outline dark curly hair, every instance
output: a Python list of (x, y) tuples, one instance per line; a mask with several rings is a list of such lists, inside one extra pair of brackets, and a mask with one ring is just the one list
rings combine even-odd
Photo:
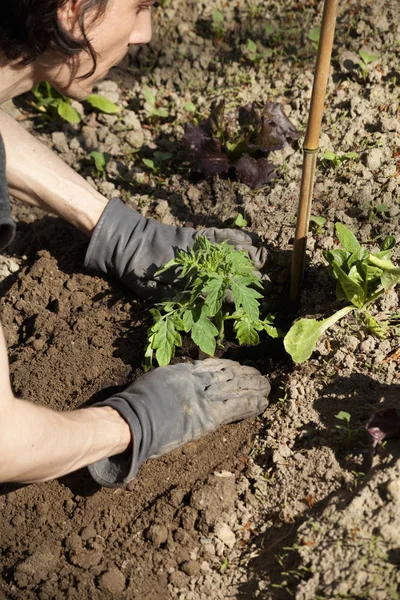
[(109, 0), (82, 0), (82, 5), (78, 14), (78, 22), (82, 36), (78, 40), (62, 28), (58, 20), (57, 10), (69, 2), (75, 3), (77, 0), (8, 0), (1, 9), (0, 22), (0, 51), (10, 60), (20, 60), (21, 64), (27, 65), (42, 55), (46, 50), (51, 49), (67, 56), (71, 56), (83, 50), (89, 53), (93, 61), (93, 68), (83, 77), (90, 77), (96, 69), (96, 54), (87, 36), (86, 29), (89, 11), (96, 10), (89, 20), (92, 22), (103, 15)]

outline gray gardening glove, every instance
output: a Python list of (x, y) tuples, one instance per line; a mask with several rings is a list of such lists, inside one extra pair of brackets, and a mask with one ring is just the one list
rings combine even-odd
[(213, 244), (226, 240), (238, 249), (246, 251), (258, 270), (264, 265), (266, 258), (266, 249), (253, 247), (251, 235), (242, 231), (212, 228), (200, 230), (166, 225), (151, 219), (147, 219), (125, 205), (118, 199), (113, 199), (106, 206), (94, 231), (85, 258), (85, 266), (107, 273), (116, 275), (139, 295), (147, 299), (160, 300), (161, 298), (173, 296), (176, 291), (176, 273), (172, 269), (155, 278), (155, 273), (175, 256), (176, 250), (189, 248), (193, 245), (197, 235), (205, 235)]
[(133, 444), (124, 453), (97, 462), (89, 466), (90, 475), (101, 485), (111, 487), (125, 484), (135, 477), (141, 465), (145, 460), (163, 455), (216, 429), (222, 425), (247, 418), (255, 417), (265, 410), (270, 387), (269, 381), (254, 368), (229, 360), (209, 358), (192, 364), (183, 363), (159, 368), (143, 376), (124, 391), (94, 406), (108, 406), (117, 410), (131, 428)]

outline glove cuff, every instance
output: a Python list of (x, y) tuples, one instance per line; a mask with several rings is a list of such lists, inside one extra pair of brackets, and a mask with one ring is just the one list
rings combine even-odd
[(137, 212), (126, 206), (122, 201), (117, 198), (113, 198), (108, 203), (103, 211), (91, 237), (84, 261), (84, 266), (107, 273), (112, 273), (120, 276), (123, 274), (125, 265), (121, 265), (120, 270), (115, 263), (115, 254), (124, 248), (134, 234), (139, 224), (145, 221), (144, 217)]
[(144, 459), (143, 455), (142, 440), (142, 429), (139, 419), (126, 400), (120, 397), (113, 397), (105, 401), (92, 405), (95, 407), (102, 407), (107, 406), (115, 409), (128, 424), (131, 430), (132, 442), (125, 452), (98, 461), (88, 466), (89, 473), (98, 484), (105, 487), (115, 488), (126, 484), (135, 477)]

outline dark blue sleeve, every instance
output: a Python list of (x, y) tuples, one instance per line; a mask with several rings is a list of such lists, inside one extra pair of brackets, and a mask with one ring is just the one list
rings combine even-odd
[(6, 176), (6, 159), (4, 145), (0, 135), (0, 251), (2, 251), (14, 238), (16, 227), (11, 215), (9, 197)]

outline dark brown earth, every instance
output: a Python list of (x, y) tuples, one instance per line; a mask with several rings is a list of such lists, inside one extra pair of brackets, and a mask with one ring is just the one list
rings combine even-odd
[[(394, 324), (383, 341), (372, 336), (359, 322), (349, 317), (323, 336), (309, 362), (294, 366), (277, 341), (239, 350), (229, 343), (225, 356), (254, 364), (271, 377), (270, 405), (259, 421), (230, 425), (205, 439), (144, 465), (136, 479), (124, 489), (99, 490), (84, 470), (57, 481), (24, 486), (0, 486), (0, 599), (118, 599), (237, 600), (398, 599), (400, 583), (400, 464), (398, 439), (389, 440), (374, 459), (373, 469), (364, 476), (361, 470), (367, 446), (365, 425), (379, 407), (399, 407), (399, 363), (400, 327)], [(121, 107), (118, 115), (97, 114), (81, 103), (82, 123), (72, 126), (58, 120), (47, 125), (22, 98), (8, 105), (6, 109), (109, 198), (116, 195), (143, 214), (171, 224), (225, 227), (240, 212), (269, 251), (266, 271), (272, 282), (264, 308), (278, 312), (283, 330), (297, 314), (287, 303), (293, 235), (301, 174), (301, 141), (276, 154), (277, 178), (259, 191), (228, 180), (195, 181), (189, 177), (189, 160), (180, 143), (184, 122), (207, 115), (213, 102), (223, 97), (231, 107), (257, 101), (281, 101), (290, 120), (305, 134), (316, 52), (307, 34), (321, 23), (322, 1), (243, 0), (226, 3), (192, 0), (165, 0), (154, 12), (155, 36), (151, 46), (134, 51), (97, 89)], [(86, 272), (82, 266), (87, 241), (79, 232), (38, 210), (14, 204), (19, 229), (15, 243), (0, 260), (1, 319), (8, 342), (13, 389), (22, 397), (63, 411), (104, 398), (140, 375), (149, 309), (117, 281)], [(392, 261), (400, 265), (400, 155), (399, 84), (400, 13), (398, 0), (340, 2), (320, 145), (321, 152), (357, 152), (358, 158), (336, 167), (320, 159), (317, 166), (313, 214), (327, 218), (321, 230), (313, 227), (309, 235), (306, 272), (298, 316), (327, 317), (339, 308), (322, 250), (337, 248), (334, 225), (339, 221), (351, 229), (369, 250), (388, 234), (397, 236)], [(383, 321), (400, 314), (398, 289), (386, 293), (371, 309)], [(153, 118), (142, 92), (147, 86), (155, 93), (157, 105), (168, 110), (168, 118)], [(97, 173), (87, 154), (94, 149), (111, 155), (104, 174)], [(154, 173), (142, 163), (158, 150), (173, 156)], [(341, 410), (351, 414), (352, 441), (336, 417)], [(361, 49), (376, 57), (362, 73), (359, 64)], [(187, 344), (176, 360), (197, 359), (196, 351)], [(223, 24), (215, 28), (212, 17), (216, 8), (223, 12)], [(256, 43), (259, 58), (249, 55), (248, 39)], [(184, 108), (189, 100), (197, 107), (194, 115)]]

